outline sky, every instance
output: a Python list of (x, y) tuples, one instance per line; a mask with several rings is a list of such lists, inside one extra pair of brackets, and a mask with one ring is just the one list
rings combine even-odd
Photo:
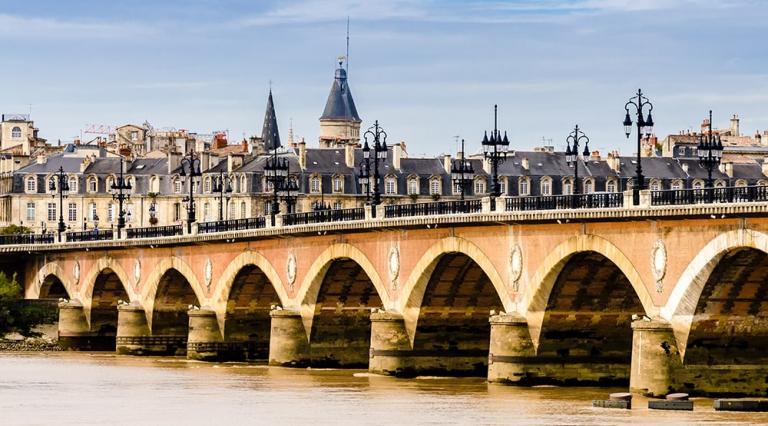
[(634, 138), (627, 140), (623, 132), (624, 104), (641, 87), (652, 103), (657, 136), (697, 128), (712, 108), (716, 127), (726, 127), (732, 114), (739, 114), (743, 134), (768, 128), (768, 2), (757, 0), (391, 0), (298, 0), (294, 1), (198, 0), (0, 1), (0, 113), (30, 113), (42, 136), (52, 142), (73, 140), (89, 124), (117, 125), (148, 122), (157, 128), (171, 127), (204, 133), (227, 129), (231, 142), (261, 132), (268, 92), (272, 86), (281, 137), (286, 142), (291, 122), (296, 139), (304, 136), (309, 146), (317, 146), (319, 121), (340, 55), (344, 55), (347, 16), (350, 21), (349, 83), (365, 129), (377, 119), (389, 135), (388, 142), (405, 141), (411, 157), (456, 152), (456, 136), (466, 139), (467, 151), (478, 151), (483, 132), (493, 128), (493, 104), (499, 104), (499, 128), (508, 133), (513, 148), (523, 150), (546, 144), (563, 151), (567, 135), (577, 123), (591, 139), (590, 148), (604, 151), (618, 149), (624, 156), (634, 153)]

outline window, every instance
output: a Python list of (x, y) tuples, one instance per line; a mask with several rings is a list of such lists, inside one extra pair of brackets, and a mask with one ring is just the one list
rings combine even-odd
[(453, 193), (456, 194), (461, 194), (462, 190), (462, 184), (463, 183), (455, 182), (453, 186)]
[(265, 201), (264, 204), (264, 214), (266, 215), (270, 215), (271, 213), (271, 211), (272, 205), (270, 201)]
[(92, 222), (94, 220), (97, 215), (97, 211), (96, 204), (93, 202), (92, 201), (89, 205), (89, 218)]
[(572, 184), (570, 180), (566, 180), (563, 184), (563, 195), (571, 195), (572, 193)]
[(530, 194), (528, 178), (521, 178), (520, 182), (519, 183), (519, 194), (525, 196)]
[(138, 141), (138, 131), (131, 131), (130, 135), (131, 141), (136, 142), (134, 141)]
[(241, 202), (240, 211), (240, 217), (244, 219), (247, 217), (247, 209), (246, 202), (244, 201)]
[(339, 177), (335, 177), (333, 180), (333, 188), (332, 188), (334, 193), (339, 193), (343, 192), (343, 182), (344, 184), (343, 178)]
[(35, 202), (28, 202), (26, 206), (26, 220), (35, 222), (36, 220)]
[(441, 193), (441, 184), (440, 180), (435, 178), (430, 180), (430, 195), (436, 195)]
[(419, 193), (418, 182), (417, 178), (413, 177), (415, 178), (410, 178), (408, 181), (408, 194), (411, 195), (415, 195)]
[(88, 178), (88, 192), (92, 193), (96, 193), (97, 191), (97, 178), (94, 176), (92, 176)]
[(47, 219), (49, 222), (57, 220), (56, 219), (56, 204), (54, 203), (48, 203), (47, 206)]
[(178, 222), (180, 220), (181, 214), (181, 208), (180, 203), (176, 202), (178, 203), (174, 203), (173, 208), (173, 218), (174, 222)]
[(594, 181), (591, 179), (586, 179), (584, 182), (584, 193), (587, 194), (594, 192)]
[(674, 180), (671, 184), (671, 189), (674, 190), (678, 190), (683, 188), (683, 182), (680, 180)]
[(75, 176), (70, 176), (68, 180), (69, 190), (70, 193), (77, 193), (78, 191), (78, 178)]
[(48, 183), (47, 188), (49, 193), (57, 193), (58, 189), (58, 183), (56, 178), (54, 177), (50, 177)]
[(179, 194), (182, 192), (182, 184), (181, 179), (177, 178), (175, 178), (173, 182), (174, 193)]
[(722, 188), (726, 186), (725, 183), (725, 181), (721, 180), (717, 180), (715, 184), (715, 187), (720, 188)]
[(661, 182), (658, 180), (655, 179), (651, 181), (650, 188), (653, 191), (659, 191), (661, 188)]
[(207, 221), (209, 220), (210, 208), (210, 204), (207, 202), (205, 202), (203, 206), (203, 221)]
[(21, 128), (17, 126), (16, 126), (12, 128), (11, 134), (11, 138), (16, 139), (20, 139), (22, 136)]
[(310, 179), (310, 193), (320, 193), (320, 178), (316, 176), (315, 176)]
[(540, 187), (541, 195), (552, 195), (552, 188), (551, 179), (547, 177), (541, 180)]
[(747, 181), (743, 179), (740, 179), (736, 181), (735, 186), (738, 187), (743, 187), (747, 186)]
[(342, 209), (342, 205), (340, 201), (338, 200), (334, 201), (334, 202), (332, 206), (332, 210), (333, 209), (337, 210)]
[(33, 193), (37, 192), (37, 180), (35, 176), (30, 176), (26, 178), (26, 192), (31, 193)]
[(506, 178), (499, 178), (498, 183), (499, 183), (500, 195), (506, 195), (507, 191)]
[(107, 176), (105, 180), (105, 183), (106, 191), (111, 191), (115, 183), (115, 177), (113, 176)]
[(247, 191), (247, 180), (245, 175), (242, 175), (240, 179), (240, 192), (242, 193), (246, 193)]
[(483, 179), (476, 179), (474, 182), (474, 193), (477, 194), (484, 194), (486, 191), (486, 181)]
[(157, 193), (159, 193), (159, 178), (156, 176), (152, 176), (150, 179), (150, 192)]
[(127, 191), (132, 192), (135, 190), (135, 181), (133, 177), (134, 176), (126, 176), (124, 179), (125, 182), (124, 182), (126, 186), (130, 186), (132, 188), (131, 189)]
[(703, 187), (703, 182), (699, 180), (695, 181), (694, 180), (693, 187), (695, 189), (702, 189)]
[(115, 206), (112, 202), (108, 204), (107, 213), (107, 223), (108, 221), (110, 223), (114, 221), (115, 211)]
[(385, 194), (396, 194), (396, 182), (394, 177), (387, 177), (385, 180)]
[(616, 181), (612, 179), (609, 179), (606, 183), (606, 192), (613, 193), (613, 192), (617, 192), (616, 183)]
[(210, 177), (206, 177), (204, 181), (204, 185), (203, 189), (205, 193), (211, 193), (212, 185), (211, 179)]
[(77, 220), (77, 204), (71, 201), (68, 205), (68, 219), (71, 223), (72, 222)]

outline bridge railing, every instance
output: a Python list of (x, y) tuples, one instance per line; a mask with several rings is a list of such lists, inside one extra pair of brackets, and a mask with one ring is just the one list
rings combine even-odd
[(221, 232), (241, 230), (256, 229), (264, 228), (266, 225), (266, 221), (264, 217), (254, 217), (256, 218), (235, 219), (218, 221), (202, 222), (198, 224), (198, 233), (206, 233)]
[(565, 195), (537, 196), (519, 196), (507, 198), (505, 209), (507, 211), (524, 211), (547, 210), (572, 209), (609, 208), (618, 208), (623, 207), (624, 196), (623, 193), (591, 193), (589, 194)]
[(321, 223), (358, 220), (363, 220), (365, 217), (364, 208), (351, 208), (349, 209), (336, 209), (322, 210), (299, 213), (290, 213), (282, 216), (283, 225), (301, 225)]
[(20, 234), (0, 235), (0, 245), (23, 244), (49, 244), (54, 242), (54, 234), (32, 234), (28, 233), (26, 234)]
[(395, 205), (388, 205), (384, 207), (385, 218), (393, 218), (423, 216), (448, 214), (475, 213), (482, 211), (482, 202), (478, 199), (473, 200), (443, 201), (424, 203), (405, 204)]
[(754, 202), (768, 201), (768, 186), (743, 186), (739, 187), (729, 187), (669, 190), (651, 191), (651, 205), (684, 205), (710, 203)]
[(171, 225), (167, 226), (144, 227), (140, 228), (127, 228), (126, 231), (127, 238), (153, 238), (182, 235), (183, 232), (182, 225)]
[(76, 231), (66, 232), (66, 241), (71, 242), (96, 241), (109, 240), (113, 239), (114, 234), (113, 230), (109, 229), (105, 230), (95, 230)]

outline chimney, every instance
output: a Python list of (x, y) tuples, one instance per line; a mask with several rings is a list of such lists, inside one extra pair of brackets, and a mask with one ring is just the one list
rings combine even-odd
[(683, 163), (682, 162), (681, 167), (684, 172), (684, 173), (688, 174), (688, 165), (687, 163)]
[(36, 163), (39, 164), (46, 164), (47, 162), (47, 157), (43, 154), (39, 154), (36, 158)]
[(80, 169), (79, 167), (80, 173), (84, 173), (87, 168), (90, 164), (91, 163), (90, 158), (89, 156), (85, 156), (80, 164)]
[(400, 160), (405, 157), (407, 157), (404, 150), (405, 142), (401, 140), (401, 142), (392, 146), (393, 167), (397, 170), (401, 170), (401, 165)]
[(600, 153), (599, 150), (594, 150), (593, 152), (592, 150), (589, 160), (592, 161), (600, 161), (601, 159)]
[(729, 162), (730, 163), (721, 163), (719, 167), (720, 172), (725, 174), (729, 176), (729, 177), (733, 177), (733, 163)]
[(227, 173), (231, 173), (235, 170), (241, 166), (242, 166), (243, 160), (242, 156), (238, 155), (234, 155), (230, 153), (227, 158)]
[(450, 154), (446, 154), (443, 158), (443, 162), (444, 168), (446, 173), (450, 174), (451, 173), (452, 163), (452, 158)]
[(347, 167), (352, 168), (354, 169), (355, 165), (355, 158), (354, 154), (355, 144), (351, 143), (347, 143), (344, 145), (345, 153), (345, 163)]
[(201, 171), (205, 171), (209, 169), (210, 167), (210, 153), (207, 151), (205, 151), (200, 153), (200, 165)]
[(620, 160), (618, 152), (619, 151), (613, 151), (608, 153), (606, 163), (607, 161), (608, 166), (615, 172), (619, 172), (620, 170)]
[(529, 170), (529, 161), (528, 159), (524, 157), (521, 162), (522, 168), (527, 171)]
[(300, 142), (298, 144), (299, 160), (299, 164), (301, 169), (304, 170), (306, 169), (306, 143), (303, 137), (302, 137)]
[(730, 120), (730, 132), (732, 136), (740, 136), (739, 122), (739, 118), (738, 115), (734, 114), (732, 118)]
[(168, 153), (168, 173), (170, 174), (171, 173), (179, 167), (181, 159), (181, 154), (177, 152), (174, 150), (170, 150)]

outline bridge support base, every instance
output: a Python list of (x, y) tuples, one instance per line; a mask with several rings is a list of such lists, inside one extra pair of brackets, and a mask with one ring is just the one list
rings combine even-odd
[(681, 365), (679, 352), (672, 327), (668, 322), (660, 319), (648, 320), (637, 320), (632, 323), (633, 335), (632, 352), (630, 376), (630, 391), (639, 393), (649, 396), (662, 396), (674, 391), (673, 384), (673, 375), (676, 369)]
[(60, 346), (67, 350), (91, 350), (92, 345), (90, 328), (86, 319), (83, 305), (79, 300), (75, 299), (68, 301), (63, 301), (59, 303), (58, 340)]
[(399, 376), (415, 375), (414, 367), (407, 355), (411, 350), (410, 340), (405, 327), (405, 323), (402, 315), (394, 312), (379, 311), (370, 314), (371, 326), (371, 342), (369, 364), (369, 371), (372, 373)]
[(309, 341), (299, 312), (287, 310), (274, 310), (270, 311), (271, 323), (269, 353), (269, 365), (278, 366), (301, 367), (309, 366), (310, 362), (310, 350)]
[(219, 328), (215, 311), (207, 309), (188, 310), (189, 324), (189, 332), (187, 342), (187, 358), (190, 359), (206, 361), (217, 361), (225, 359), (228, 351), (223, 339)]
[(492, 315), (489, 320), (491, 325), (488, 373), (488, 381), (493, 382), (515, 384), (526, 384), (531, 381), (531, 370), (527, 361), (536, 357), (535, 350), (530, 335), (526, 319), (518, 313)]
[(149, 344), (150, 334), (145, 311), (142, 307), (136, 304), (119, 305), (116, 338), (116, 353), (126, 355), (149, 355), (151, 351)]

